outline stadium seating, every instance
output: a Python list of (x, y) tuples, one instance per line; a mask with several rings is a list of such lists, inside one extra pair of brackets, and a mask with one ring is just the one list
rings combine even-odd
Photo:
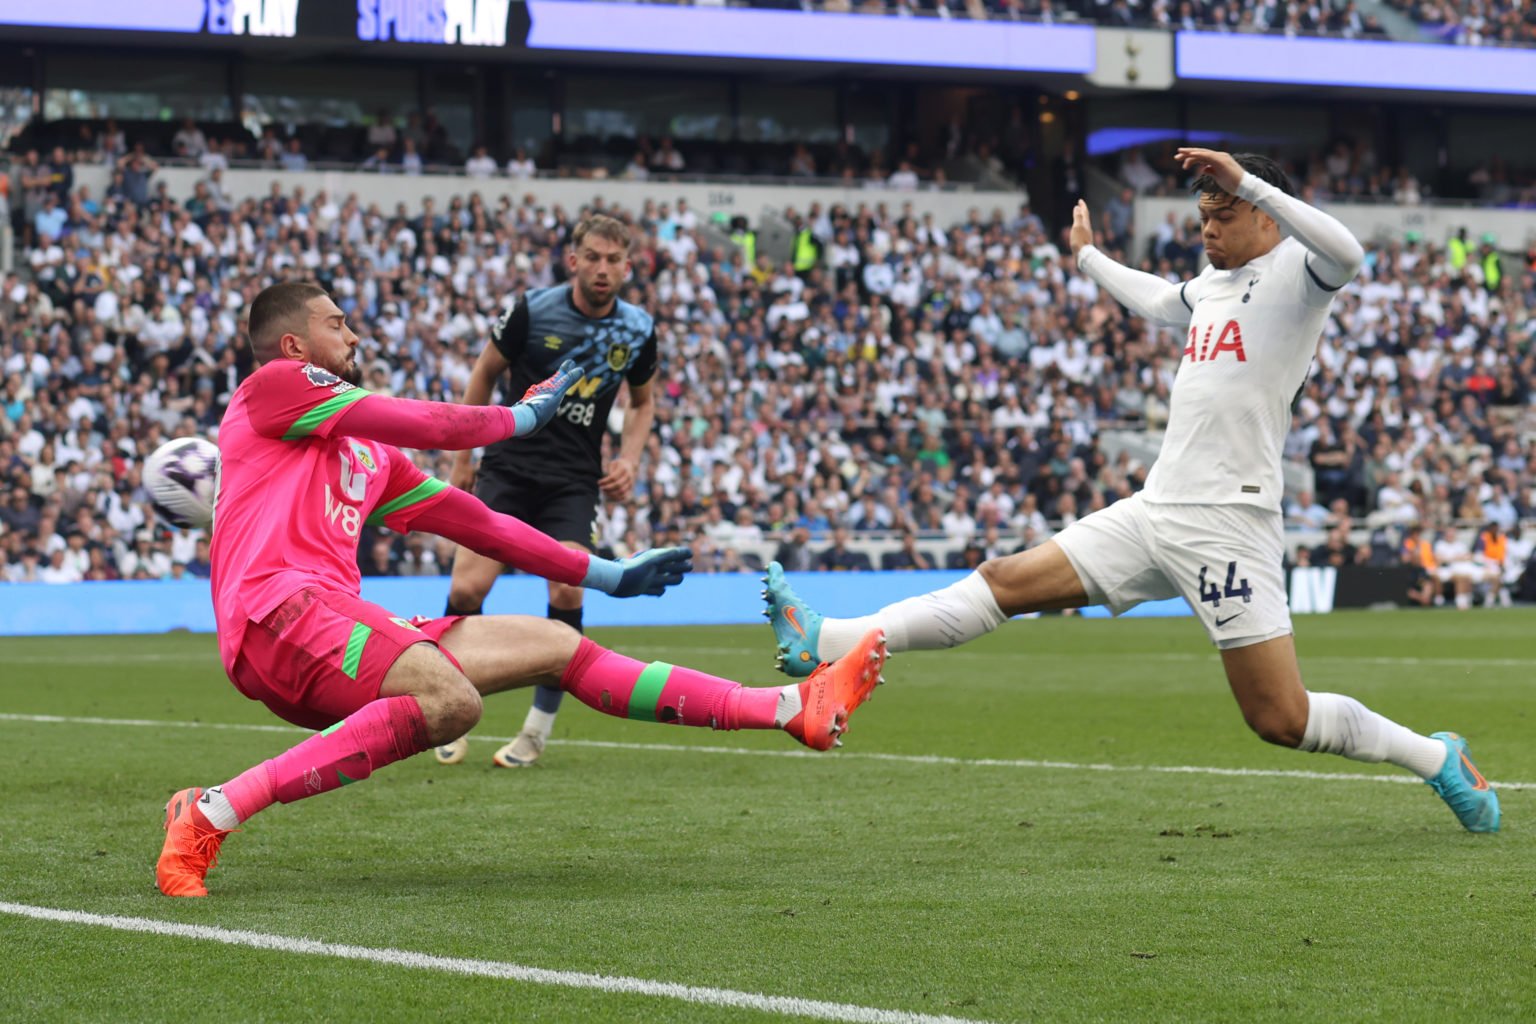
[[(1363, 12), (1350, 0), (1320, 4), (1277, 3), (1248, 0), (1072, 0), (1062, 3), (1044, 0), (806, 0), (750, 0), (747, 6), (875, 15), (1093, 23), (1113, 27), (1275, 33), (1385, 39), (1387, 32), (1379, 18)], [(1387, 0), (1388, 5), (1418, 25), (1422, 34), (1411, 41), (1440, 41), (1464, 45), (1536, 45), (1536, 21), (1527, 5), (1508, 0)]]
[[(1056, 527), (1138, 489), (1146, 469), (1131, 453), (1100, 446), (1101, 433), (1161, 426), (1182, 340), (1129, 316), (1063, 258), (1064, 238), (1029, 213), (983, 212), (954, 224), (904, 220), (899, 203), (816, 210), (807, 224), (824, 246), (821, 267), (799, 276), (769, 259), (744, 267), (718, 229), (673, 205), (662, 185), (649, 203), (620, 212), (639, 236), (628, 296), (656, 312), (662, 345), (661, 414), (635, 499), (605, 510), (604, 546), (623, 553), (665, 538), (695, 542), (702, 570), (747, 570), (778, 554), (781, 537), (803, 527), (813, 565), (835, 525), (856, 529), (857, 566), (886, 561), (908, 528), (937, 566), (963, 566), (1045, 540)], [(312, 275), (335, 293), (362, 338), (367, 387), (439, 401), (458, 398), (490, 323), (511, 293), (554, 282), (560, 243), (580, 210), (544, 208), (531, 199), (484, 199), (463, 181), (463, 198), (427, 210), (290, 187), (275, 173), (267, 194), (234, 201), (211, 178), (164, 196), (153, 178), (141, 205), (122, 186), (72, 191), (62, 238), (33, 237), (20, 253), (27, 272), (0, 281), (0, 566), (4, 579), (151, 578), (207, 572), (199, 538), (158, 527), (138, 480), (143, 457), (169, 436), (215, 433), (223, 406), (252, 363), (235, 323), (241, 305), (267, 281)], [(1343, 292), (1298, 407), (1287, 454), (1317, 471), (1317, 499), (1300, 495), (1289, 510), (1303, 557), (1365, 561), (1396, 549), (1405, 524), (1473, 526), (1536, 516), (1536, 432), (1530, 397), (1536, 366), (1529, 330), (1536, 253), (1499, 256), (1502, 282), (1488, 287), (1489, 245), (1452, 255), (1444, 239), (1410, 238), (1369, 246), (1366, 272)], [(367, 573), (444, 573), (453, 554), (443, 541), (370, 535), (360, 545)], [(1199, 237), (1186, 222), (1132, 250), (1129, 236), (1102, 240), (1124, 258), (1172, 278), (1195, 272)], [(421, 464), (446, 477), (445, 457), (425, 452)]]

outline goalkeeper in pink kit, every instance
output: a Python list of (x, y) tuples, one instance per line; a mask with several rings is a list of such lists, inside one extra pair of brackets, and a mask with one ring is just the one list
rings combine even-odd
[(205, 880), (224, 839), (239, 823), (276, 802), (288, 803), (366, 779), (375, 770), (466, 734), (480, 718), (482, 695), (533, 684), (560, 686), (591, 707), (618, 717), (719, 729), (783, 729), (813, 749), (829, 749), (878, 680), (885, 656), (884, 636), (876, 630), (846, 656), (796, 686), (754, 688), (665, 663), (644, 664), (601, 647), (557, 621), (525, 616), (403, 618), (361, 599), (356, 544), (364, 523), (435, 533), (524, 571), (618, 596), (659, 595), (692, 568), (687, 549), (660, 549), (615, 562), (567, 547), (515, 519), (493, 512), (475, 497), (425, 475), (396, 446), (462, 450), (533, 432), (545, 424), (581, 373), (570, 367), (534, 387), (514, 407), (466, 406), (388, 398), (357, 388), (356, 338), (336, 304), (316, 285), (286, 282), (265, 289), (251, 305), (249, 332), (259, 369), (238, 388), (220, 426), (221, 465), (211, 554), (213, 591), (221, 659), (234, 686), (287, 721), (320, 732), (219, 786), (182, 789), (167, 803), (165, 842), (155, 871), (160, 890), (170, 896), (205, 896)]

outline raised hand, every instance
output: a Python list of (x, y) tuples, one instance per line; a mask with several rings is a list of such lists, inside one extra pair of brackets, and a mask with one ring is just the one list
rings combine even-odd
[(1073, 221), (1069, 234), (1069, 242), (1071, 250), (1074, 256), (1086, 245), (1092, 244), (1094, 236), (1089, 209), (1085, 200), (1079, 199), (1073, 208)]
[(621, 571), (619, 581), (610, 592), (612, 596), (625, 598), (642, 595), (659, 596), (669, 587), (678, 584), (693, 567), (691, 550), (684, 547), (647, 550), (631, 557), (619, 560), (615, 563)]
[(1191, 171), (1197, 175), (1210, 174), (1223, 191), (1235, 196), (1245, 171), (1229, 153), (1194, 147), (1182, 147), (1176, 151), (1175, 158), (1186, 171)]
[(531, 386), (525, 393), (521, 400), (511, 407), (515, 425), (514, 437), (527, 436), (543, 428), (554, 418), (565, 395), (584, 375), (584, 371), (572, 360), (566, 360), (554, 375)]

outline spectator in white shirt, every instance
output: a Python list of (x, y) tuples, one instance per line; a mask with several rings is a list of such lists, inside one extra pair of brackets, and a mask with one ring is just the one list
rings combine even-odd
[(965, 499), (956, 497), (949, 511), (944, 514), (941, 521), (942, 530), (950, 540), (962, 545), (968, 544), (976, 534), (977, 524), (974, 518), (968, 512)]
[(225, 144), (213, 139), (208, 145), (206, 150), (199, 156), (198, 161), (201, 167), (207, 172), (228, 170), (228, 161), (225, 151)]
[(487, 179), (495, 176), (498, 169), (497, 161), (489, 155), (487, 147), (481, 145), (475, 147), (473, 154), (465, 163), (465, 172), (468, 177), (479, 179)]
[(1140, 148), (1129, 151), (1122, 163), (1120, 175), (1122, 181), (1129, 185), (1138, 193), (1146, 193), (1156, 188), (1161, 182), (1161, 176), (1146, 161)]
[(414, 140), (408, 137), (404, 140), (400, 162), (402, 171), (408, 175), (418, 175), (422, 173), (423, 167), (423, 162)]
[(866, 290), (875, 295), (885, 296), (889, 293), (894, 284), (895, 277), (893, 269), (880, 258), (874, 248), (870, 247), (866, 253), (866, 262), (862, 276)]
[(914, 191), (918, 189), (920, 182), (918, 175), (909, 162), (901, 161), (895, 171), (888, 178), (889, 187), (896, 190), (909, 191)]
[(369, 126), (367, 133), (367, 141), (370, 147), (392, 149), (398, 141), (398, 132), (393, 120), (386, 110), (380, 110), (373, 124)]
[(79, 582), (83, 577), (78, 568), (68, 559), (66, 550), (59, 549), (54, 551), (50, 557), (48, 564), (38, 571), (38, 577), (41, 582), (53, 584), (58, 584)]
[(650, 175), (649, 169), (646, 165), (643, 152), (637, 151), (633, 156), (630, 163), (626, 166), (621, 176), (626, 179), (634, 181), (647, 181)]
[(651, 169), (669, 172), (682, 172), (686, 166), (686, 161), (682, 154), (676, 150), (670, 137), (665, 137), (656, 151), (651, 156), (650, 163)]
[(198, 128), (193, 119), (189, 117), (184, 120), (182, 127), (178, 130), (173, 138), (173, 149), (178, 155), (195, 160), (201, 157), (208, 148), (208, 144), (203, 132)]
[(506, 172), (508, 177), (519, 180), (526, 180), (534, 177), (537, 170), (534, 160), (530, 158), (524, 148), (519, 147), (508, 161), (506, 165)]

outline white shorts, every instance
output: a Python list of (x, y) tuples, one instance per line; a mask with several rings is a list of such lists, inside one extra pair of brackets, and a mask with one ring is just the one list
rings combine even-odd
[(1203, 624), (1213, 643), (1222, 650), (1250, 645), (1292, 633), (1283, 568), (1284, 544), (1282, 517), (1277, 513), (1247, 505), (1180, 505), (1147, 503), (1139, 493), (1079, 520), (1054, 538), (1074, 567), (1092, 603), (1106, 605), (1116, 616), (1143, 602), (1182, 596)]

